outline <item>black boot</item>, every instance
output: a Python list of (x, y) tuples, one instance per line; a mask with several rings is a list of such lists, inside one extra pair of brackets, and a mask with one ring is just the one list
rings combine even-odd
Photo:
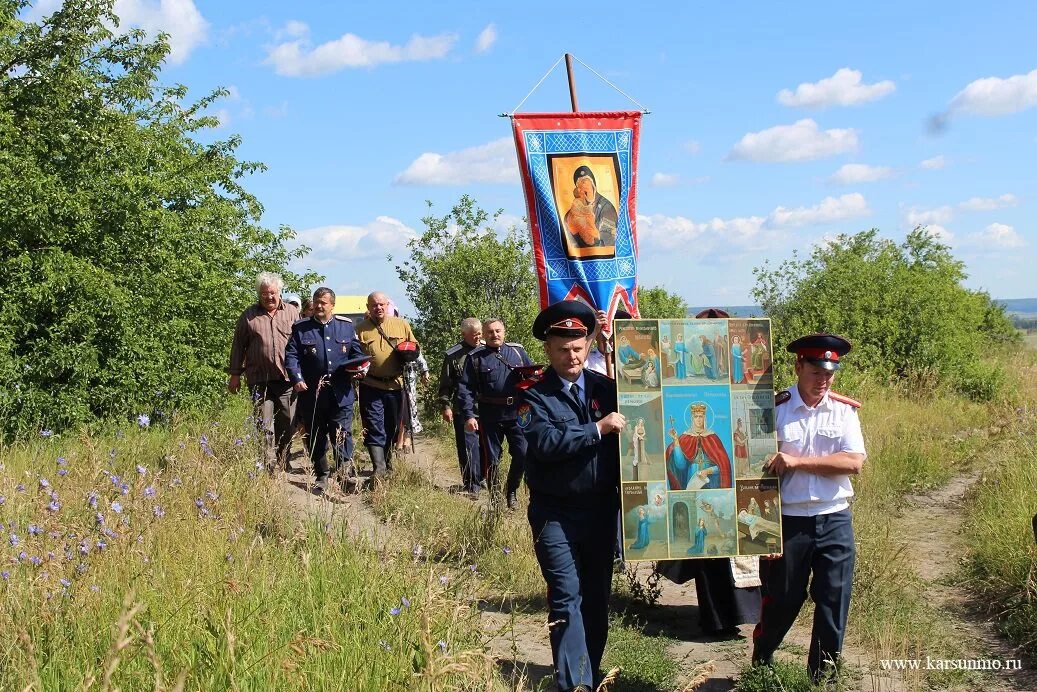
[(383, 447), (374, 445), (368, 445), (367, 448), (373, 464), (373, 478), (378, 479), (385, 478), (387, 471), (385, 451)]
[(315, 487), (321, 491), (326, 490), (330, 473), (326, 454), (313, 461), (315, 480)]
[(516, 510), (518, 506), (517, 492), (513, 490), (507, 493), (506, 498), (507, 506), (509, 510)]

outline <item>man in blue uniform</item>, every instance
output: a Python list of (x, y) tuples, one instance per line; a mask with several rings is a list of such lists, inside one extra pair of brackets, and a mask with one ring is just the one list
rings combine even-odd
[(517, 491), (522, 479), (527, 442), (516, 424), (517, 383), (522, 379), (514, 369), (533, 365), (522, 344), (506, 342), (505, 326), (502, 319), (493, 317), (483, 323), (484, 346), (472, 350), (467, 359), (463, 376), (458, 385), (458, 401), (465, 420), (465, 431), (480, 435), (483, 475), (492, 494), (498, 491), (498, 470), (504, 439), (508, 441), (511, 460), (505, 491), (509, 510), (517, 507)]
[(595, 321), (594, 310), (577, 301), (562, 301), (544, 309), (534, 321), (533, 335), (544, 341), (550, 367), (540, 381), (525, 391), (517, 412), (518, 425), (523, 431), (530, 451), (527, 459), (526, 478), (530, 491), (529, 518), (536, 556), (547, 584), (552, 653), (559, 690), (593, 691), (601, 682), (600, 664), (607, 640), (616, 517), (619, 506), (619, 434), (627, 420), (618, 412), (614, 381), (583, 367)]
[(465, 418), (458, 401), (458, 385), (463, 374), (468, 355), (481, 345), (482, 325), (477, 318), (469, 317), (460, 322), (462, 340), (447, 349), (442, 366), (438, 395), (444, 420), (454, 426), (455, 442), (464, 491), (475, 496), (479, 495), (481, 478), (480, 455), (478, 433), (465, 430)]
[(352, 322), (348, 317), (334, 314), (335, 294), (330, 288), (320, 287), (314, 292), (312, 304), (314, 316), (295, 322), (286, 348), (285, 363), (294, 389), (298, 394), (298, 408), (301, 420), (308, 430), (310, 452), (318, 490), (326, 490), (331, 469), (327, 460), (327, 450), (330, 439), (335, 460), (347, 474), (352, 470), (353, 441), (352, 436), (353, 404), (355, 396), (354, 379), (362, 377), (365, 372), (366, 356), (356, 336)]
[(788, 345), (788, 350), (796, 355), (796, 385), (776, 395), (775, 419), (779, 448), (768, 467), (781, 478), (781, 515), (784, 554), (780, 558), (760, 561), (763, 601), (761, 619), (753, 634), (753, 662), (767, 664), (794, 622), (807, 595), (808, 585), (815, 608), (807, 665), (814, 680), (819, 682), (839, 660), (847, 620), (855, 559), (855, 550), (850, 508), (854, 492), (849, 476), (859, 473), (867, 454), (857, 413), (860, 403), (830, 390), (841, 357), (851, 350), (850, 341), (835, 335), (823, 333), (801, 337)]

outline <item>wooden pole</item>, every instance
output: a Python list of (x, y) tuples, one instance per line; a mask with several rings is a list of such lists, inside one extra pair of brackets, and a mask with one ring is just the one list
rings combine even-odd
[(572, 64), (573, 56), (567, 52), (565, 55), (565, 59), (572, 110), (574, 113), (579, 111)]

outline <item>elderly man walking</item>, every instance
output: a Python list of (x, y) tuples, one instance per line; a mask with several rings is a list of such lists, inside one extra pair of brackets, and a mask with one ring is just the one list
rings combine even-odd
[(264, 434), (264, 460), (267, 470), (272, 474), (284, 467), (291, 442), (295, 397), (285, 366), (284, 358), (285, 350), (294, 322), (299, 319), (299, 309), (282, 300), (283, 279), (277, 274), (263, 271), (256, 278), (257, 302), (246, 309), (239, 318), (235, 329), (227, 371), (230, 376), (228, 388), (231, 393), (238, 393), (242, 374), (244, 375), (256, 410), (256, 417)]
[(403, 382), (404, 364), (394, 351), (402, 341), (416, 342), (411, 327), (406, 321), (391, 314), (390, 300), (383, 292), (372, 292), (367, 299), (368, 316), (356, 325), (356, 334), (364, 351), (371, 359), (370, 371), (359, 386), (360, 411), (364, 429), (364, 443), (372, 459), (374, 479), (382, 479), (391, 469), (392, 450), (401, 421), (404, 401)]

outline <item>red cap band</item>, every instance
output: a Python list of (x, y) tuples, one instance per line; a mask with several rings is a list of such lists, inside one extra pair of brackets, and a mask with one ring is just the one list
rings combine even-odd
[(835, 350), (816, 348), (807, 348), (796, 352), (799, 359), (826, 360), (835, 362), (839, 362), (839, 355)]

